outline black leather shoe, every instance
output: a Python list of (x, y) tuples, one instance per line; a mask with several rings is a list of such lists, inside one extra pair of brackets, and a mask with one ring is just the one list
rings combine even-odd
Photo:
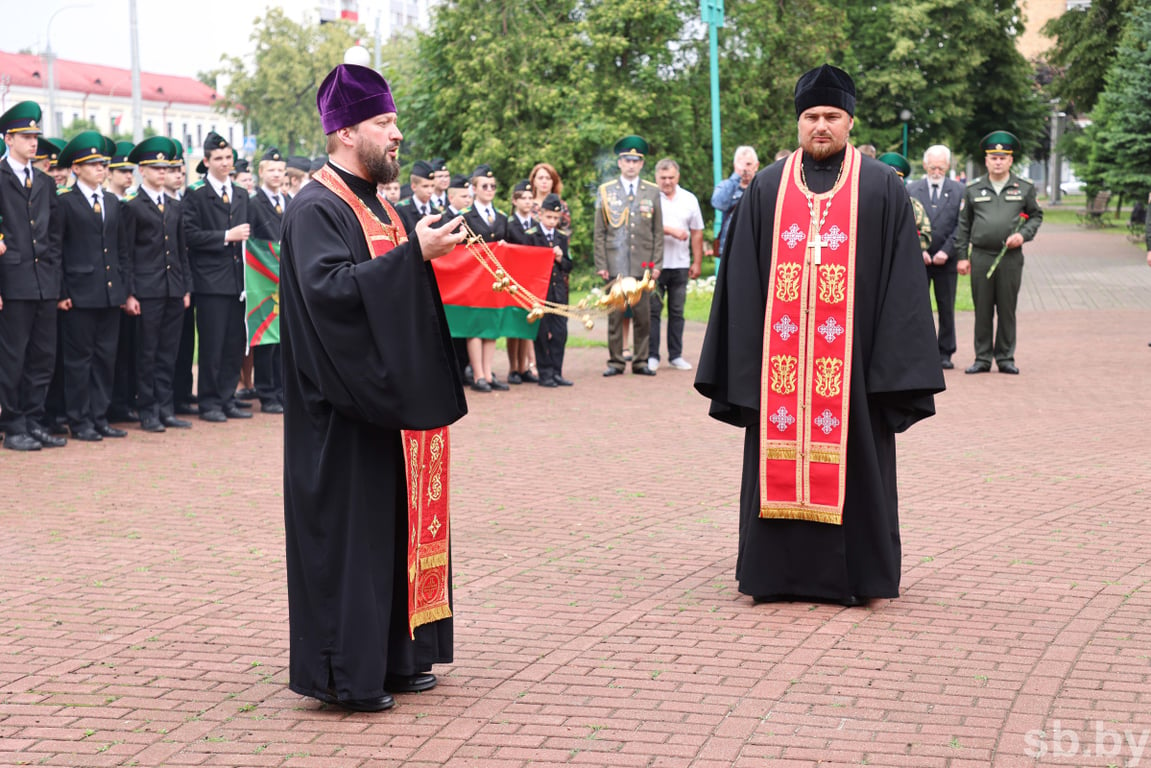
[(496, 379), (494, 374), (490, 384), (492, 390), (501, 391), (509, 391), (509, 386), (505, 383)]
[(26, 434), (21, 434), (17, 435), (6, 435), (2, 445), (8, 449), (18, 451), (37, 451), (41, 450), (42, 446), (40, 442), (31, 436)]
[(284, 407), (278, 403), (273, 403), (261, 405), (261, 410), (263, 413), (274, 414), (284, 414)]
[(624, 370), (613, 367), (609, 367), (601, 374), (605, 377), (609, 377), (621, 375), (624, 373)]
[(476, 379), (470, 386), (473, 391), (486, 393), (490, 393), (492, 389), (491, 385), (484, 379)]
[(231, 406), (230, 406), (223, 409), (224, 416), (229, 419), (247, 419), (252, 418), (252, 414), (248, 411)]
[(244, 400), (254, 400), (258, 398), (257, 390), (250, 388), (243, 388), (236, 392), (236, 398)]
[(67, 442), (66, 438), (54, 436), (49, 434), (38, 426), (36, 426), (28, 429), (28, 435), (39, 443), (45, 448), (53, 448), (66, 446)]
[(965, 369), (965, 374), (976, 374), (988, 372), (990, 371), (990, 365), (978, 362)]
[(122, 438), (127, 436), (127, 431), (104, 424), (97, 424), (95, 427), (95, 431), (105, 438)]
[(229, 406), (235, 408), (248, 409), (252, 409), (252, 404), (243, 400), (233, 398), (233, 399), (229, 404)]
[(381, 697), (368, 699), (351, 699), (341, 700), (332, 695), (317, 696), (318, 699), (326, 704), (350, 711), (357, 712), (378, 712), (388, 710), (395, 706), (394, 697), (389, 694), (385, 694)]
[(557, 385), (564, 387), (569, 387), (574, 385), (574, 382), (565, 378), (561, 376), (556, 376), (554, 379)]
[(89, 427), (85, 427), (77, 430), (73, 430), (72, 435), (73, 439), (85, 442), (98, 442), (103, 440), (102, 435), (93, 428)]
[(954, 364), (951, 359), (947, 358), (941, 360), (941, 368), (945, 370), (949, 370), (954, 369)]
[(638, 368), (633, 370), (633, 374), (637, 375), (648, 376), (656, 376), (657, 372), (647, 367), (643, 368)]
[(209, 410), (200, 412), (199, 416), (201, 420), (216, 423), (223, 423), (227, 421), (227, 418), (222, 410)]
[(179, 403), (174, 406), (175, 415), (196, 415), (198, 411), (197, 407), (190, 403)]
[(524, 383), (524, 379), (522, 377), (520, 373), (513, 371), (508, 374), (507, 379), (507, 383), (517, 385)]
[(52, 423), (43, 425), (44, 429), (51, 435), (66, 436), (70, 433), (66, 423), (60, 422), (54, 422)]
[(139, 421), (139, 413), (135, 409), (119, 407), (111, 407), (107, 413), (107, 418), (109, 422), (117, 423), (132, 422)]
[(530, 371), (526, 371), (519, 374), (521, 378), (524, 383), (539, 383), (540, 380), (538, 376), (534, 374)]
[(160, 419), (161, 424), (166, 427), (171, 428), (188, 429), (193, 425), (188, 421), (177, 418), (174, 416), (162, 416)]
[(141, 430), (150, 433), (161, 433), (166, 431), (165, 425), (160, 422), (159, 419), (145, 418), (141, 420), (140, 425)]
[(426, 673), (400, 678), (386, 678), (384, 684), (386, 689), (393, 693), (413, 693), (426, 691), (435, 687), (437, 683), (437, 679), (434, 674)]
[(538, 385), (542, 387), (553, 388), (557, 388), (559, 385), (554, 378), (544, 378), (538, 381)]
[(1020, 372), (1018, 367), (1011, 363), (1000, 363), (998, 366), (998, 372), (1005, 374), (1018, 375)]

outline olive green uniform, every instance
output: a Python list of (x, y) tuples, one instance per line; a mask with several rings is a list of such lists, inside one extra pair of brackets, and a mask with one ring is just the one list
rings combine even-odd
[[(1005, 241), (1015, 230), (1021, 213), (1028, 217), (1019, 230), (1025, 241), (1033, 240), (1041, 224), (1043, 213), (1036, 200), (1036, 190), (1032, 183), (1011, 173), (998, 194), (987, 177), (980, 177), (967, 186), (961, 208), (955, 240), (956, 253), (959, 259), (969, 258), (971, 263), (971, 289), (975, 312), (974, 340), (976, 365), (990, 366), (992, 359), (1000, 366), (1013, 365), (1016, 342), (1016, 309), (1024, 262), (1022, 248), (1008, 250), (990, 279), (987, 274)], [(998, 328), (993, 327), (998, 314)]]

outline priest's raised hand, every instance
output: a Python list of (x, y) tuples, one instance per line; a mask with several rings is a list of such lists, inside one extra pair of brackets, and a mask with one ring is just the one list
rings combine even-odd
[(423, 259), (429, 261), (449, 253), (466, 238), (466, 230), (462, 227), (463, 217), (458, 215), (441, 228), (433, 226), (442, 218), (443, 214), (439, 214), (424, 217), (416, 224), (413, 234), (419, 243)]

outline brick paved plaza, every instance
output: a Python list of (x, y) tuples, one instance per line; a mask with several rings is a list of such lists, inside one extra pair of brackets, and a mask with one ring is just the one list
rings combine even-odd
[[(471, 414), (454, 429), (453, 499), (456, 659), (430, 693), (397, 696), (397, 709), (372, 716), (329, 710), (286, 689), (288, 648), (278, 416), (177, 431), (31, 454), (0, 453), (0, 765), (74, 766), (652, 766), (704, 768), (842, 766), (1151, 766), (1151, 347), (1151, 275), (1142, 249), (1117, 234), (1048, 225), (1028, 250), (1019, 333), (1019, 377), (961, 374), (971, 359), (971, 315), (960, 315), (960, 352), (935, 416), (899, 439), (903, 560), (902, 598), (853, 609), (803, 603), (754, 606), (733, 583), (742, 433), (706, 418), (706, 402), (691, 389), (692, 373), (661, 369), (657, 378), (601, 378), (605, 348), (569, 348), (570, 391), (521, 386), (509, 393), (471, 396)], [(689, 324), (687, 357), (695, 361), (704, 328)]]

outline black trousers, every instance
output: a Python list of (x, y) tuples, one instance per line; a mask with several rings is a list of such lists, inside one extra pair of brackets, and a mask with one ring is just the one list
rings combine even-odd
[(138, 408), (142, 420), (174, 415), (174, 396), (173, 385), (177, 356), (186, 312), (181, 298), (171, 298), (139, 299), (141, 310), (138, 320), (135, 370), (137, 374)]
[(193, 378), (192, 369), (195, 357), (196, 334), (195, 313), (196, 298), (193, 294), (189, 307), (183, 313), (182, 329), (177, 353), (173, 383), (173, 394), (175, 402), (181, 404), (191, 403), (193, 399)]
[(562, 371), (565, 347), (568, 334), (568, 321), (565, 317), (548, 314), (539, 320), (540, 324), (537, 337), (534, 342), (540, 381), (562, 376)]
[(33, 422), (39, 422), (43, 416), (45, 400), (55, 364), (57, 324), (57, 309), (55, 300), (17, 300), (5, 299), (0, 314), (0, 431), (10, 436), (26, 434)]
[(955, 326), (955, 307), (957, 287), (957, 272), (953, 269), (949, 271), (945, 265), (928, 265), (926, 268), (928, 280), (933, 290), (938, 316), (938, 348), (941, 359), (949, 359), (956, 352), (957, 346)]
[(283, 404), (283, 385), (281, 348), (279, 343), (258, 345), (252, 348), (253, 356), (254, 378), (255, 389), (262, 405)]
[(197, 298), (196, 324), (198, 336), (198, 365), (197, 394), (200, 412), (223, 410), (234, 398), (245, 354), (246, 340), (244, 321), (244, 305), (237, 296), (209, 294), (200, 294)]
[(127, 411), (137, 408), (136, 346), (138, 337), (138, 317), (125, 314), (120, 319), (112, 393), (112, 410), (120, 416), (125, 416)]
[(60, 331), (63, 336), (64, 383), (66, 410), (69, 425), (73, 431), (107, 424), (107, 413), (111, 400), (121, 310), (117, 307), (93, 309), (74, 308), (62, 314)]
[(66, 408), (64, 388), (63, 355), (63, 338), (59, 330), (62, 323), (61, 317), (65, 312), (57, 309), (57, 327), (55, 360), (53, 373), (46, 396), (43, 416), (41, 420), (45, 429), (66, 422)]

